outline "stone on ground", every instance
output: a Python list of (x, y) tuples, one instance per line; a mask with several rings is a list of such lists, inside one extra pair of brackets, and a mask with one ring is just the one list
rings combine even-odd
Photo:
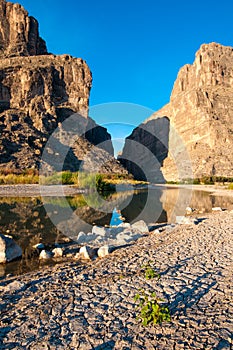
[(1, 234), (0, 235), (0, 263), (6, 263), (16, 259), (22, 256), (22, 250), (20, 246), (16, 244), (16, 242), (12, 239), (8, 237)]
[(142, 233), (147, 233), (149, 231), (148, 228), (147, 224), (142, 220), (138, 221), (132, 224), (131, 226), (133, 230), (136, 230)]

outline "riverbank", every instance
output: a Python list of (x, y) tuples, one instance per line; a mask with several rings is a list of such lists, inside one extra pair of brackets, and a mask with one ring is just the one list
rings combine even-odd
[[(65, 195), (73, 195), (85, 192), (85, 190), (81, 189), (76, 186), (70, 185), (51, 185), (43, 186), (36, 184), (21, 184), (17, 185), (0, 185), (0, 197), (10, 196), (11, 197), (22, 197), (41, 196), (41, 192), (45, 196), (62, 196), (65, 192)], [(179, 188), (209, 192), (213, 195), (218, 196), (228, 196), (233, 197), (233, 190), (228, 190), (222, 186), (210, 185), (176, 185), (162, 184), (156, 185), (148, 184), (149, 188)], [(131, 183), (130, 188), (141, 189), (147, 188), (147, 185), (135, 185), (134, 187)], [(127, 190), (127, 184), (121, 188)]]
[[(138, 349), (231, 349), (233, 342), (233, 281), (232, 277), (233, 263), (233, 214), (229, 211), (206, 214), (198, 225), (180, 225), (173, 228), (169, 227), (160, 232), (156, 231), (140, 239), (133, 245), (116, 251), (106, 258), (97, 260), (82, 266), (75, 262), (68, 265), (53, 267), (39, 272), (5, 280), (0, 283), (1, 294), (0, 307), (1, 316), (0, 329), (0, 349)], [(143, 327), (136, 318), (134, 296), (140, 289), (153, 290), (168, 303), (171, 311), (172, 321), (158, 326)], [(161, 278), (146, 279), (142, 267), (149, 262)]]
[(170, 188), (181, 188), (185, 189), (201, 191), (209, 192), (212, 194), (210, 195), (219, 196), (228, 196), (233, 197), (233, 190), (228, 190), (227, 187), (222, 186), (224, 185), (187, 185), (165, 184), (160, 184), (162, 185), (157, 185), (155, 186)]
[(66, 185), (50, 185), (44, 186), (36, 184), (20, 184), (16, 185), (1, 185), (0, 188), (0, 197), (40, 197), (41, 195), (46, 196), (54, 196), (73, 195), (82, 193), (86, 192), (84, 190), (77, 187), (78, 186)]

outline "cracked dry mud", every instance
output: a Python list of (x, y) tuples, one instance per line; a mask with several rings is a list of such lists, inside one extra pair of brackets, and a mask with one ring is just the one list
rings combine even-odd
[[(32, 274), (28, 274), (17, 278), (18, 288), (14, 291), (9, 291), (9, 283), (15, 282), (15, 278), (9, 278), (0, 283), (1, 292), (0, 311), (0, 349), (143, 349), (231, 349), (233, 345), (233, 281), (232, 277), (233, 265), (233, 214), (228, 211), (208, 215), (199, 225), (185, 225), (165, 230), (160, 233), (152, 233), (140, 239), (133, 245), (114, 252), (109, 257), (81, 266), (76, 263), (52, 268)], [(156, 326), (143, 327), (136, 318), (134, 297), (139, 289), (152, 290), (169, 303), (172, 316), (172, 322)], [(151, 260), (152, 267), (161, 274), (161, 279), (146, 280), (141, 266)]]

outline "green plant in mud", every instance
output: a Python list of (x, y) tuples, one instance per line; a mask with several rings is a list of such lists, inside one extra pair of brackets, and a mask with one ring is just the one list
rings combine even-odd
[(134, 298), (135, 301), (140, 303), (137, 306), (138, 312), (137, 319), (141, 320), (143, 326), (147, 326), (152, 323), (152, 324), (157, 325), (155, 324), (160, 324), (163, 322), (170, 322), (171, 320), (170, 310), (169, 310), (168, 306), (163, 304), (163, 300), (157, 297), (155, 292), (151, 292), (147, 293), (143, 290), (141, 290), (141, 293), (137, 293)]
[(161, 275), (156, 272), (152, 265), (152, 262), (150, 261), (144, 265), (142, 265), (142, 267), (144, 274), (145, 279), (149, 280), (155, 278), (156, 278), (160, 279)]

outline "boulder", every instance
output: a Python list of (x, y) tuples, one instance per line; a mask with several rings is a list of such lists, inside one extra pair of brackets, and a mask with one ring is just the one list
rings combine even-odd
[(109, 235), (110, 230), (111, 229), (100, 226), (93, 226), (92, 230), (92, 234), (96, 234), (95, 235), (104, 237)]
[(143, 236), (143, 234), (141, 233), (136, 233), (132, 231), (126, 230), (117, 235), (116, 240), (117, 238), (117, 244), (120, 245), (128, 244), (129, 243), (135, 241), (139, 238)]
[(79, 233), (76, 240), (78, 244), (82, 244), (87, 242), (88, 241), (88, 237), (87, 234), (86, 234), (83, 232), (79, 232)]
[(108, 256), (110, 253), (110, 249), (108, 245), (106, 245), (101, 247), (100, 247), (97, 252), (98, 257), (102, 258)]
[(198, 224), (198, 219), (196, 218), (187, 217), (183, 216), (176, 216), (176, 224), (184, 225), (197, 224)]
[(138, 221), (134, 223), (131, 225), (132, 229), (138, 231), (142, 233), (147, 233), (149, 230), (147, 225), (143, 220), (139, 220), (141, 221)]
[(78, 258), (86, 260), (90, 260), (94, 258), (96, 254), (95, 250), (92, 248), (88, 246), (83, 246), (82, 248), (81, 246), (79, 253), (76, 254), (75, 258)]
[(16, 244), (16, 242), (12, 239), (1, 234), (0, 235), (0, 263), (6, 263), (21, 257), (22, 255), (22, 250), (20, 246)]

